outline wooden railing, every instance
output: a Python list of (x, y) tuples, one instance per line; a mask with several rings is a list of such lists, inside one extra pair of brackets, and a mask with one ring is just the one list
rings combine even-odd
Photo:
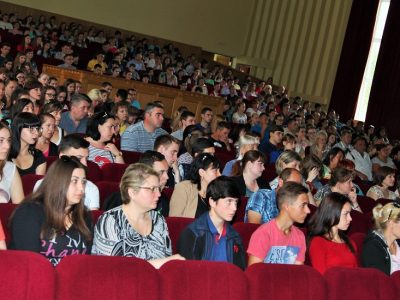
[(152, 84), (146, 84), (138, 81), (130, 80), (126, 80), (122, 78), (114, 78), (110, 76), (101, 75), (97, 75), (91, 72), (79, 70), (69, 70), (50, 65), (43, 65), (43, 72), (51, 76), (58, 78), (60, 85), (68, 78), (79, 80), (82, 84), (83, 91), (87, 92), (95, 88), (100, 89), (103, 82), (110, 82), (113, 86), (112, 97), (118, 89), (123, 89), (134, 88), (137, 92), (137, 98), (143, 106), (152, 101), (159, 100), (164, 104), (166, 117), (172, 117), (175, 111), (181, 106), (185, 106), (191, 111), (196, 114), (196, 119), (200, 121), (200, 116), (202, 108), (209, 107), (213, 110), (214, 114), (222, 114), (223, 110), (224, 99), (219, 97), (215, 97), (184, 91), (178, 89), (160, 85)]

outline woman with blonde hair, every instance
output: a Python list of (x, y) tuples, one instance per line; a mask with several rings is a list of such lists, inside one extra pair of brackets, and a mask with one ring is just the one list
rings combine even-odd
[(321, 130), (316, 133), (315, 143), (310, 147), (310, 153), (317, 156), (320, 160), (324, 160), (325, 157), (330, 149), (328, 148), (327, 144), (328, 136), (325, 130)]
[(300, 172), (300, 165), (301, 159), (300, 155), (296, 152), (292, 150), (287, 150), (283, 152), (282, 152), (276, 161), (275, 166), (277, 177), (269, 183), (271, 189), (276, 189), (278, 185), (278, 182), (279, 176), (285, 168), (292, 168), (296, 169)]
[[(91, 89), (87, 94), (87, 96), (91, 99), (92, 103), (88, 113), (90, 117), (91, 116), (97, 111), (98, 111), (98, 108), (102, 106), (103, 104), (101, 92), (99, 89)], [(97, 110), (96, 108), (97, 107)]]
[(361, 255), (361, 266), (369, 268), (374, 268), (380, 270), (388, 275), (400, 270), (400, 246), (398, 241), (400, 238), (400, 204), (399, 200), (397, 200), (384, 206), (379, 204), (373, 209), (374, 229), (365, 238)]

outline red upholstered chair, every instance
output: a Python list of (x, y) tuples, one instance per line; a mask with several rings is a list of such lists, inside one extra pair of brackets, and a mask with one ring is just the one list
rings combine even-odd
[(373, 199), (367, 196), (357, 196), (357, 201), (362, 211), (365, 213), (371, 212), (373, 208), (377, 205), (377, 202)]
[(244, 250), (246, 252), (246, 263), (247, 261), (248, 256), (247, 254), (247, 250), (251, 236), (256, 229), (261, 225), (257, 224), (247, 223), (240, 222), (238, 222), (233, 224), (234, 229), (238, 232), (242, 239), (243, 246)]
[(51, 165), (54, 161), (58, 159), (58, 157), (56, 156), (50, 156), (46, 157), (47, 167), (47, 171)]
[(159, 298), (159, 282), (156, 270), (146, 261), (132, 257), (114, 257), (100, 256), (78, 255), (72, 255), (64, 258), (56, 268), (56, 276), (57, 300), (83, 299), (92, 300), (107, 299), (145, 299), (147, 300)]
[(276, 264), (269, 264), (259, 263), (251, 266), (244, 272), (248, 280), (248, 294), (246, 299), (253, 300), (257, 300), (261, 299), (265, 300), (270, 299), (293, 299), (300, 300), (305, 299), (310, 300), (314, 299), (317, 300), (326, 299), (326, 286), (323, 278), (314, 268), (307, 266), (286, 265)]
[(234, 219), (234, 222), (243, 222), (244, 220), (246, 208), (248, 201), (248, 197), (241, 197), (237, 209)]
[(167, 217), (166, 220), (171, 241), (172, 245), (172, 250), (174, 254), (177, 253), (177, 243), (179, 239), (180, 234), (185, 227), (187, 226), (195, 220), (191, 218), (173, 217)]
[(351, 214), (352, 220), (350, 225), (348, 234), (350, 235), (354, 233), (367, 233), (371, 227), (371, 223), (368, 218), (368, 214), (364, 214), (354, 210), (352, 210)]
[(12, 213), (17, 206), (16, 204), (8, 203), (1, 203), (0, 206), (0, 218), (5, 235), (6, 239), (6, 243), (8, 243), (11, 239), (11, 233), (9, 229), (9, 219)]
[(391, 279), (392, 281), (395, 285), (397, 289), (398, 294), (397, 299), (399, 299), (400, 297), (400, 271), (398, 271), (391, 274)]
[(235, 265), (223, 262), (197, 261), (176, 261), (169, 261), (161, 267), (159, 271), (160, 280), (160, 294), (162, 299), (167, 300), (213, 299), (224, 300), (239, 300), (247, 299), (247, 283), (243, 272)]
[(53, 267), (50, 262), (41, 255), (36, 253), (25, 251), (17, 251), (0, 251), (0, 273), (2, 276), (0, 283), (0, 294), (2, 299), (55, 299), (55, 272)]
[(394, 201), (390, 199), (380, 198), (376, 200), (376, 204), (382, 204), (383, 206), (389, 203), (393, 202)]
[(108, 196), (114, 192), (120, 191), (119, 190), (119, 182), (101, 181), (97, 182), (96, 181), (96, 186), (97, 186), (99, 190), (100, 200), (100, 208), (103, 208), (104, 201), (106, 200)]
[(273, 179), (277, 177), (276, 170), (274, 165), (267, 165), (266, 163), (265, 168), (265, 169), (262, 176), (269, 182), (273, 180)]
[(351, 235), (350, 237), (355, 243), (357, 247), (357, 252), (356, 252), (359, 263), (361, 266), (361, 256), (363, 245), (365, 239), (366, 233), (363, 233), (359, 232)]
[(168, 200), (170, 200), (173, 193), (174, 189), (170, 188), (164, 188), (162, 192)]
[(324, 277), (327, 283), (328, 293), (328, 300), (359, 299), (372, 299), (389, 300), (397, 299), (397, 291), (395, 285), (386, 274), (376, 269), (358, 268), (350, 268), (336, 267), (328, 270), (324, 275)]
[(103, 181), (120, 182), (123, 175), (125, 171), (129, 165), (127, 164), (110, 163), (104, 165), (101, 170), (102, 174), (102, 179)]
[(28, 174), (21, 177), (23, 188), (23, 189), (25, 196), (27, 196), (31, 194), (37, 181), (43, 178), (45, 176), (41, 175), (32, 174)]
[(372, 184), (371, 183), (367, 183), (360, 180), (357, 180), (355, 183), (358, 185), (364, 194), (365, 195), (366, 195), (370, 187), (372, 187)]
[(233, 152), (225, 151), (227, 150), (222, 150), (217, 147), (215, 147), (215, 157), (217, 157), (220, 163), (220, 169), (223, 170), (225, 166), (226, 163), (236, 158)]
[(94, 226), (96, 224), (99, 218), (104, 212), (103, 210), (92, 210), (91, 212), (92, 216), (92, 221)]
[[(102, 173), (100, 167), (95, 163), (91, 161), (88, 161), (87, 164), (87, 171), (88, 169), (87, 179), (95, 183), (95, 182), (103, 180), (102, 179)], [(46, 158), (47, 164), (47, 169), (49, 169), (49, 168), (54, 161), (58, 159), (58, 157), (56, 156), (49, 156)]]
[(131, 164), (136, 163), (138, 162), (140, 157), (143, 154), (139, 152), (127, 151), (122, 150), (123, 157), (126, 164)]

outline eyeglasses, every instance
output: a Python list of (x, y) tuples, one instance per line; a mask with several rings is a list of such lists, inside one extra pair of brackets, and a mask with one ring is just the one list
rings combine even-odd
[(161, 186), (145, 187), (137, 186), (134, 188), (143, 189), (149, 190), (153, 193), (156, 192), (156, 191), (161, 193), (162, 189), (162, 187)]
[(34, 133), (36, 131), (37, 133), (41, 133), (43, 130), (40, 126), (24, 125), (23, 124), (23, 128), (25, 128), (29, 129), (30, 133)]

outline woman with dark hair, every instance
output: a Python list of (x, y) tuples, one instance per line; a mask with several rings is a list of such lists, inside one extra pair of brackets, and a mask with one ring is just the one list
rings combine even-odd
[(243, 196), (250, 197), (252, 194), (260, 189), (270, 189), (268, 182), (262, 176), (262, 174), (265, 169), (264, 165), (265, 163), (265, 157), (263, 153), (257, 150), (250, 150), (245, 153), (242, 160), (236, 162), (233, 167), (231, 175), (239, 189), (240, 195)]
[(391, 148), (393, 148), (388, 144), (377, 144), (375, 146), (377, 154), (376, 155), (371, 161), (372, 163), (372, 169), (373, 173), (376, 173), (379, 169), (381, 167), (386, 166), (391, 168), (396, 169), (396, 167), (393, 161), (390, 157)]
[(56, 88), (57, 92), (56, 100), (62, 104), (63, 110), (66, 109), (68, 109), (67, 94), (67, 90), (64, 86), (60, 86)]
[(19, 174), (17, 171), (15, 164), (7, 160), (11, 146), (11, 132), (9, 128), (7, 123), (0, 121), (0, 191), (1, 189), (0, 198), (0, 203), (7, 203), (11, 199), (14, 204), (20, 203), (24, 197), (24, 194), (21, 179)]
[(388, 189), (395, 185), (396, 181), (395, 175), (396, 171), (390, 167), (384, 166), (378, 169), (374, 174), (374, 181), (375, 185), (370, 188), (367, 193), (367, 196), (376, 200), (382, 198), (394, 200), (397, 198), (396, 193)]
[(333, 172), (329, 183), (320, 188), (314, 196), (315, 202), (318, 207), (322, 201), (326, 196), (332, 192), (336, 192), (345, 196), (348, 197), (352, 205), (352, 209), (362, 212), (360, 207), (357, 201), (357, 196), (356, 191), (354, 187), (353, 180), (355, 175), (354, 171), (352, 171), (342, 167), (337, 167)]
[(323, 167), (323, 173), (322, 175), (324, 179), (330, 179), (331, 175), (331, 173), (337, 166), (338, 162), (344, 158), (345, 158), (345, 154), (343, 150), (342, 149), (338, 147), (333, 147), (327, 154), (324, 160), (323, 161), (324, 166)]
[(22, 98), (20, 99), (18, 99), (11, 109), (11, 120), (15, 120), (13, 119), (20, 113), (24, 112), (33, 114), (34, 112), (34, 104), (30, 99)]
[(323, 187), (323, 186), (320, 180), (321, 178), (321, 171), (323, 167), (323, 165), (321, 161), (318, 156), (311, 154), (309, 154), (301, 161), (300, 166), (300, 170), (306, 183), (309, 188), (310, 192), (314, 194), (319, 189)]
[(94, 162), (101, 167), (108, 163), (124, 163), (124, 158), (123, 160), (122, 154), (114, 144), (110, 142), (112, 140), (114, 132), (114, 124), (115, 118), (112, 116), (104, 112), (100, 112), (95, 114), (89, 119), (86, 132), (87, 136), (86, 140), (90, 143), (89, 150), (89, 160)]
[(40, 101), (40, 103), (41, 107), (46, 104), (56, 99), (56, 96), (57, 92), (55, 88), (51, 86), (47, 86), (42, 89), (42, 91)]
[(217, 158), (208, 153), (202, 153), (195, 157), (188, 175), (188, 180), (182, 181), (176, 185), (170, 201), (170, 216), (185, 217), (193, 218), (198, 217), (208, 210), (208, 205), (206, 201), (206, 191), (209, 183), (216, 178), (220, 176), (219, 168), (220, 164)]
[(54, 117), (55, 121), (55, 126), (53, 135), (51, 139), (51, 143), (52, 142), (58, 146), (60, 143), (62, 138), (65, 134), (65, 132), (61, 127), (60, 129), (59, 124), (61, 119), (61, 115), (63, 107), (61, 103), (57, 101), (54, 100), (44, 105), (42, 112), (43, 114), (47, 113), (52, 115)]
[(350, 214), (352, 209), (352, 203), (347, 197), (339, 193), (333, 192), (325, 197), (318, 208), (316, 212), (310, 219), (308, 229), (309, 255), (312, 266), (321, 273), (325, 273), (327, 269), (338, 266), (354, 268), (358, 266), (356, 254), (356, 244), (347, 236), (345, 232), (348, 228), (352, 219)]
[(16, 165), (21, 176), (28, 174), (46, 175), (46, 160), (42, 152), (35, 148), (35, 144), (41, 132), (40, 121), (38, 117), (32, 113), (22, 112), (14, 118), (11, 125), (12, 135), (12, 144), (9, 157)]
[(10, 245), (10, 249), (34, 251), (41, 254), (47, 258), (54, 266), (58, 264), (64, 256), (78, 254), (90, 254), (92, 239), (92, 227), (91, 216), (85, 208), (83, 200), (86, 182), (86, 170), (76, 157), (63, 156), (52, 164), (38, 190), (26, 199), (16, 209), (11, 219), (11, 225), (12, 239)]
[(69, 78), (65, 80), (64, 85), (63, 85), (66, 90), (67, 93), (66, 98), (67, 103), (70, 103), (72, 95), (75, 93), (75, 87), (76, 83), (74, 79)]
[(229, 139), (231, 139), (233, 143), (234, 143), (238, 142), (240, 138), (249, 132), (250, 126), (246, 124), (236, 124), (232, 129), (229, 134)]
[(39, 117), (41, 125), (41, 133), (36, 143), (35, 148), (41, 151), (45, 157), (52, 156), (58, 156), (58, 149), (57, 145), (50, 141), (54, 133), (55, 129), (55, 119), (53, 115), (46, 113), (42, 113)]

